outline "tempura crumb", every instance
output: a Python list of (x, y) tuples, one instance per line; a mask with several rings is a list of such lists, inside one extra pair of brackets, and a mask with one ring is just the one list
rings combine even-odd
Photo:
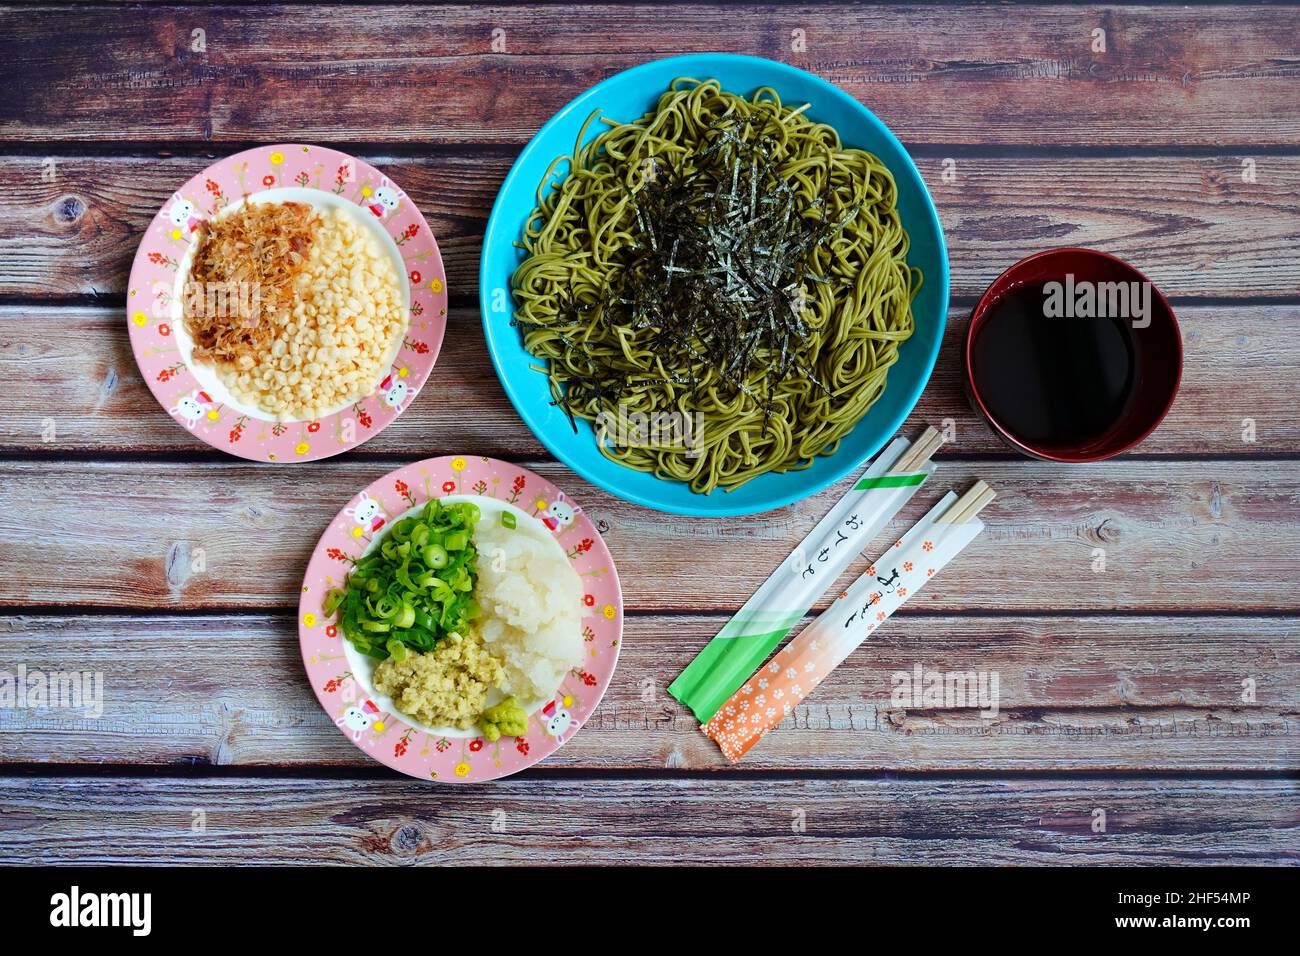
[(238, 401), (281, 420), (311, 420), (369, 396), (383, 377), (407, 327), (402, 302), (401, 279), (389, 257), (352, 212), (342, 208), (320, 209), (309, 252), (293, 279), (292, 304), (288, 310), (263, 319), (273, 324), (264, 348), (215, 365), (219, 378)]

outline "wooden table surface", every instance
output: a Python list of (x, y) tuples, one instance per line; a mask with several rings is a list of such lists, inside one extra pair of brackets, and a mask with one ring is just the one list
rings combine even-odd
[[(92, 670), (105, 675), (105, 712), (97, 721), (64, 710), (0, 709), (0, 859), (9, 862), (789, 862), (1098, 863), (1296, 862), (1298, 823), (1300, 540), (1300, 6), (653, 6), (176, 6), (88, 4), (0, 10), (0, 668)], [(649, 58), (708, 49), (760, 54), (812, 70), (858, 97), (898, 133), (929, 183), (950, 243), (953, 303), (940, 363), (907, 429), (952, 420), (937, 479), (951, 486), (982, 476), (999, 489), (984, 534), (735, 769), (663, 689), (844, 488), (754, 519), (677, 519), (614, 500), (551, 459), (509, 406), (486, 357), (476, 304), (479, 242), (495, 191), (517, 151), (552, 112), (599, 79)], [(303, 678), (293, 617), (303, 566), (325, 523), (357, 488), (414, 458), (466, 452), (516, 460), (561, 483), (599, 521), (621, 571), (628, 611), (621, 661), (603, 705), (572, 742), (545, 763), (501, 783), (461, 788), (421, 784), (374, 764), (334, 729)], [(142, 382), (128, 347), (123, 289), (142, 230), (177, 186), (220, 156), (276, 140), (337, 144), (385, 170), (418, 202), (442, 245), (453, 304), (443, 353), (423, 394), (395, 425), (354, 453), (299, 468), (250, 465), (206, 447), (166, 417)], [(957, 345), (974, 299), (1004, 267), (1031, 251), (1062, 244), (1096, 246), (1132, 260), (1172, 299), (1187, 353), (1182, 391), (1167, 421), (1138, 451), (1104, 463), (1066, 468), (1007, 455), (961, 398)], [(914, 667), (998, 672), (1001, 712), (889, 707), (890, 673)], [(922, 511), (923, 493), (892, 530)]]

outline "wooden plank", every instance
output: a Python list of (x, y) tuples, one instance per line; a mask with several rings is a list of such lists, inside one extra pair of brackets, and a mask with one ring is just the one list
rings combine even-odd
[[(207, 452), (209, 447), (171, 421), (147, 390), (130, 351), (123, 310), (113, 307), (0, 306), (0, 379), (32, 384), (0, 392), (0, 446), (12, 452)], [(1161, 427), (1138, 449), (1142, 455), (1212, 454), (1246, 457), (1300, 453), (1300, 420), (1294, 413), (1300, 370), (1300, 345), (1292, 332), (1300, 323), (1300, 306), (1187, 307), (1178, 310), (1184, 338), (1185, 370), (1178, 400)], [(511, 406), (492, 371), (477, 310), (451, 309), (448, 332), (429, 386), (396, 424), (367, 443), (364, 452), (427, 457), (470, 448), (493, 457), (544, 457), (545, 451)], [(953, 442), (944, 454), (1012, 454), (968, 406), (963, 389), (961, 351), (968, 310), (953, 309), (935, 374), (903, 431), (913, 433), (925, 424), (951, 419)], [(1245, 441), (1247, 424), (1254, 423), (1254, 441)]]
[[(1300, 10), (1276, 7), (1263, 16), (1243, 16), (1239, 8), (1012, 6), (992, 17), (981, 7), (754, 6), (738, 17), (727, 7), (626, 5), (569, 7), (561, 14), (541, 6), (443, 7), (435, 18), (417, 7), (291, 7), (190, 9), (135, 7), (11, 10), (0, 13), (0, 59), (8, 92), (0, 117), (0, 137), (23, 142), (152, 140), (186, 142), (265, 140), (291, 130), (316, 141), (521, 143), (570, 98), (614, 72), (644, 61), (683, 52), (732, 51), (769, 56), (811, 69), (870, 105), (907, 141), (1106, 145), (1300, 144), (1294, 37), (1300, 34)], [(1105, 52), (1092, 52), (1097, 29), (1105, 30)], [(505, 53), (492, 52), (495, 30), (505, 46)], [(203, 30), (203, 50), (195, 50), (194, 30)]]
[[(168, 418), (145, 384), (130, 348), (124, 310), (115, 308), (0, 307), (0, 377), (18, 376), (35, 387), (0, 392), (0, 447), (37, 451), (72, 450), (102, 453), (179, 451), (201, 452), (210, 448)], [(477, 311), (461, 308), (450, 311), (449, 325), (433, 376), (415, 404), (395, 424), (365, 445), (367, 450), (420, 458), (442, 453), (434, 447), (473, 447), (492, 457), (547, 454), (508, 401), (491, 367)]]
[[(176, 190), (222, 155), (218, 152), (206, 157), (141, 159), (137, 157), (6, 157), (0, 160), (0, 187), (8, 198), (0, 206), (0, 294), (51, 296), (71, 294), (121, 295), (124, 299), (132, 261), (144, 229)], [(478, 157), (450, 156), (418, 161), (381, 156), (369, 157), (398, 180), (425, 215), (436, 238), (448, 273), (448, 290), (455, 296), (473, 295), (477, 285), (478, 257), (488, 212), (513, 157), (496, 150)]]
[[(888, 864), (1282, 864), (1296, 861), (1297, 790), (1288, 780), (784, 780), (776, 788), (772, 780), (510, 780), (483, 787), (438, 786), (398, 780), (70, 778), (0, 779), (0, 861), (13, 864), (148, 863), (436, 864), (767, 863), (814, 865), (854, 862)], [(1103, 810), (1105, 833), (1092, 830)]]
[[(918, 609), (1214, 611), (1295, 611), (1300, 605), (1295, 583), (1300, 577), (1300, 475), (1283, 462), (1151, 462), (1122, 460), (1081, 466), (1015, 461), (946, 464), (873, 547), (872, 557), (931, 505), (942, 489), (983, 477), (1000, 493), (983, 515), (989, 529), (909, 603)], [(323, 528), (357, 491), (390, 470), (391, 465), (341, 460), (324, 468), (270, 467), (231, 463), (192, 464), (11, 462), (0, 465), (0, 499), (12, 503), (0, 515), (0, 578), (10, 583), (0, 601), (5, 606), (82, 604), (118, 608), (296, 607), (303, 568)], [(614, 499), (551, 461), (529, 465), (567, 491), (593, 520), (606, 522), (606, 539), (622, 572), (625, 601), (632, 610), (733, 610), (844, 491), (834, 487), (798, 505), (756, 518), (678, 520)], [(868, 562), (860, 557), (848, 573), (859, 574)], [(93, 561), (93, 577), (81, 575)]]
[[(1274, 155), (1257, 157), (1254, 183), (1243, 182), (1240, 155), (1099, 157), (962, 156), (952, 169), (954, 181), (944, 181), (944, 158), (931, 154), (918, 160), (946, 227), (954, 295), (976, 296), (1007, 266), (1032, 251), (1059, 245), (1094, 246), (1131, 259), (1169, 296), (1293, 296), (1300, 285), (1300, 260), (1293, 254), (1300, 237), (1300, 156)], [(176, 158), (28, 156), (0, 159), (0, 295), (124, 294), (129, 271), (142, 231), (173, 192), (222, 153)], [(427, 217), (440, 244), (453, 296), (476, 295), (479, 251), (486, 218), (515, 152), (498, 150), (479, 155), (438, 155), (425, 158), (364, 157), (400, 182)]]
[[(1300, 759), (1300, 658), (1293, 620), (1273, 618), (1107, 618), (924, 616), (900, 613), (874, 640), (857, 651), (743, 761), (741, 769), (841, 771), (1287, 771)], [(243, 617), (13, 617), (0, 619), (0, 668), (11, 674), (96, 673), (103, 703), (87, 712), (77, 708), (0, 709), (0, 763), (322, 767), (378, 767), (336, 730), (305, 681), (291, 615)], [(618, 671), (595, 717), (545, 767), (593, 770), (717, 769), (726, 763), (685, 708), (665, 693), (666, 686), (721, 625), (725, 617), (635, 615), (627, 622)], [(996, 711), (894, 697), (895, 675), (919, 666), (925, 671), (997, 674)]]

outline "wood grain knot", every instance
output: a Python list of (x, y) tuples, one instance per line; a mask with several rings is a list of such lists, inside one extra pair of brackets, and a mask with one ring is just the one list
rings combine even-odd
[(56, 220), (62, 223), (69, 224), (75, 223), (87, 212), (87, 207), (83, 200), (76, 196), (69, 195), (64, 197), (56, 203), (55, 212)]
[(422, 844), (423, 838), (421, 831), (416, 825), (408, 824), (400, 827), (393, 833), (390, 843), (393, 852), (401, 854), (411, 854), (417, 852)]
[(165, 576), (174, 593), (179, 593), (190, 576), (190, 559), (188, 543), (183, 541), (174, 543), (169, 549), (165, 561)]
[(1117, 541), (1120, 537), (1120, 531), (1118, 527), (1112, 526), (1112, 518), (1106, 518), (1099, 524), (1095, 530), (1094, 535), (1097, 540), (1102, 543), (1111, 543)]
[(1216, 481), (1211, 484), (1209, 503), (1209, 511), (1211, 518), (1217, 520), (1222, 518), (1223, 512), (1223, 492), (1220, 483)]

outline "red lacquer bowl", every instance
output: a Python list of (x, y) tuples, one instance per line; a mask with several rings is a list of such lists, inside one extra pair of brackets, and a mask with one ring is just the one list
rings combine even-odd
[(1094, 461), (1112, 457), (1136, 446), (1155, 430), (1170, 409), (1178, 390), (1182, 369), (1181, 331), (1169, 303), (1152, 283), (1151, 288), (1149, 325), (1134, 329), (1132, 336), (1134, 371), (1132, 391), (1121, 415), (1109, 429), (1081, 446), (1049, 445), (1023, 439), (993, 415), (980, 391), (980, 373), (973, 363), (974, 342), (984, 321), (1007, 294), (1023, 285), (1053, 281), (1064, 282), (1068, 273), (1076, 282), (1150, 282), (1143, 274), (1129, 264), (1107, 253), (1081, 248), (1060, 248), (1033, 254), (1007, 269), (989, 286), (974, 309), (966, 331), (964, 349), (966, 391), (971, 405), (1006, 444), (1024, 454), (1038, 459), (1063, 462)]

